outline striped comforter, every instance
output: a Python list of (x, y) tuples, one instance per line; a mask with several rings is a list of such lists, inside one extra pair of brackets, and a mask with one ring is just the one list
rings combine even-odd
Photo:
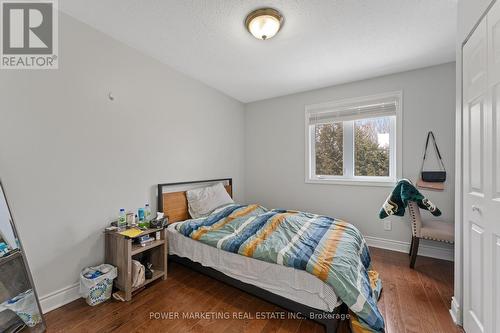
[(353, 332), (384, 332), (384, 320), (377, 307), (377, 301), (381, 288), (381, 283), (376, 272), (370, 270), (370, 257), (368, 248), (360, 232), (353, 226), (345, 222), (331, 218), (297, 211), (270, 210), (258, 205), (245, 205), (231, 204), (217, 209), (206, 217), (186, 221), (176, 225), (176, 229), (184, 235), (217, 248), (249, 257), (306, 271), (314, 275), (332, 287), (338, 297), (349, 307), (351, 315), (351, 325)]

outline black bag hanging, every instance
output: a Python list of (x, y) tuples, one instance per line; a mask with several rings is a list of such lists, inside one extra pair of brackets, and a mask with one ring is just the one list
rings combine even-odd
[[(426, 141), (424, 154), (421, 169), (421, 179), (426, 182), (446, 182), (446, 172), (444, 164), (438, 147), (436, 141), (435, 137), (432, 131), (429, 131), (427, 137)], [(424, 171), (424, 165), (426, 158), (428, 147), (429, 141), (431, 138), (433, 142), (435, 150), (439, 159), (440, 164), (443, 170), (437, 171)]]

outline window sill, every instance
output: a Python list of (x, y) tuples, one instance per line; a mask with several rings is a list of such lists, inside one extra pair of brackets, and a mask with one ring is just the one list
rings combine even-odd
[(345, 179), (327, 179), (307, 178), (304, 183), (315, 184), (319, 184), (340, 185), (357, 186), (378, 187), (393, 187), (397, 184), (397, 180), (367, 180)]

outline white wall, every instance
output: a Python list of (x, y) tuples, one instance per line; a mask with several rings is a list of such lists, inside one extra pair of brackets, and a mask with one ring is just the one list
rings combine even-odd
[[(155, 206), (155, 184), (162, 182), (233, 177), (236, 199), (243, 201), (244, 108), (242, 104), (144, 55), (61, 13), (60, 18), (60, 69), (45, 71), (0, 71), (0, 173), (27, 255), (39, 294), (43, 296), (77, 282), (79, 272), (83, 267), (102, 262), (104, 255), (103, 229), (117, 214), (120, 207), (136, 209), (148, 201)], [(106, 98), (109, 90), (117, 97), (113, 103)]]
[(452, 221), (454, 214), (454, 160), (455, 138), (454, 134), (455, 90), (455, 63), (443, 65), (332, 87), (247, 104), (245, 114), (246, 160), (246, 202), (258, 202), (266, 206), (305, 210), (344, 219), (358, 226), (364, 235), (398, 241), (409, 242), (411, 234), (408, 220), (392, 217), (393, 223), (392, 231), (383, 231), (383, 224), (378, 217), (378, 211), (392, 188), (385, 187), (375, 187), (336, 185), (308, 184), (304, 183), (304, 151), (305, 147), (304, 130), (304, 109), (305, 105), (399, 90), (403, 90), (403, 176), (415, 180), (419, 172), (425, 139), (428, 130), (434, 130), (449, 174), (445, 192), (434, 192), (422, 191), (445, 212), (441, 218)]

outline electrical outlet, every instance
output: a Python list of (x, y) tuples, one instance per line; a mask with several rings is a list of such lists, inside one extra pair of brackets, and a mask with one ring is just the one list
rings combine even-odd
[(384, 220), (384, 230), (387, 231), (391, 231), (392, 229), (392, 224), (390, 220), (386, 220), (385, 222)]

